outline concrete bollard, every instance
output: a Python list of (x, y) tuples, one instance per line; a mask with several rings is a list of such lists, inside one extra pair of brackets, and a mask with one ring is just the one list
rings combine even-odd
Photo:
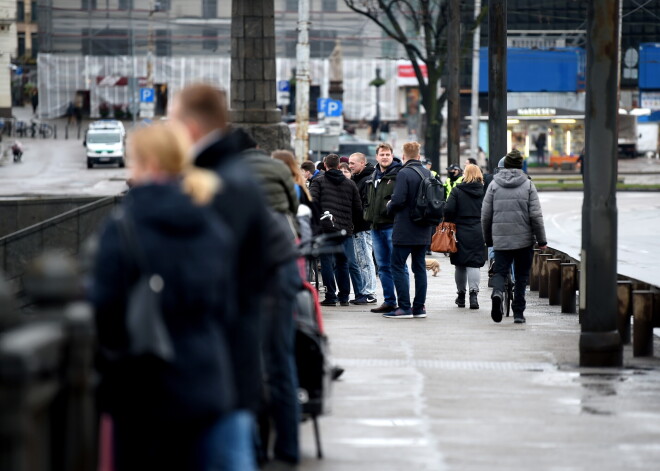
[(548, 298), (548, 279), (547, 264), (547, 260), (554, 256), (551, 254), (539, 254), (539, 259), (538, 294), (539, 298)]
[(618, 311), (617, 318), (617, 329), (621, 337), (622, 344), (629, 344), (631, 340), (631, 334), (630, 321), (632, 314), (632, 298), (633, 286), (630, 281), (618, 280), (617, 285)]
[(541, 249), (533, 249), (533, 256), (531, 270), (529, 280), (530, 291), (538, 291), (539, 261), (539, 256), (542, 252), (541, 253)]
[(645, 290), (643, 291), (633, 291), (633, 314), (634, 318), (633, 327), (633, 356), (653, 356), (653, 292)]
[(576, 310), (577, 272), (577, 264), (573, 263), (561, 263), (561, 312), (575, 314)]
[(547, 259), (546, 263), (548, 276), (548, 291), (549, 305), (561, 305), (561, 264), (562, 260), (558, 258)]

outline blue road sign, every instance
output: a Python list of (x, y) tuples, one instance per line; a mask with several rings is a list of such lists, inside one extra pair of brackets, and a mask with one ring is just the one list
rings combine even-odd
[(15, 70), (15, 74), (20, 76), (21, 75), (23, 74), (23, 68), (21, 66), (17, 66)]
[(328, 98), (317, 98), (317, 111), (324, 114), (328, 117), (341, 117), (343, 110), (343, 103), (339, 100), (335, 100)]
[(152, 88), (141, 88), (140, 91), (140, 102), (145, 103), (153, 103), (155, 100), (155, 90)]
[(290, 84), (288, 80), (280, 80), (279, 82), (278, 80), (277, 87), (279, 92), (290, 92)]

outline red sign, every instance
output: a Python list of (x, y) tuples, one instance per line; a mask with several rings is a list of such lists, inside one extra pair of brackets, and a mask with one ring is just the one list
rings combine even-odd
[[(403, 65), (398, 65), (398, 77), (403, 78), (416, 78), (414, 68), (412, 64), (405, 64)], [(425, 64), (419, 64), (420, 69), (423, 77), (428, 77), (427, 68)]]
[[(99, 87), (104, 87), (127, 86), (129, 83), (129, 79), (125, 76), (96, 76), (96, 82)], [(146, 77), (138, 77), (138, 87), (145, 87), (147, 82)]]

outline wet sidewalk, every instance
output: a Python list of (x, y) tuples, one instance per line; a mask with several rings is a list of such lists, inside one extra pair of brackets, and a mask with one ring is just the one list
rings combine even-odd
[[(320, 419), (325, 458), (316, 461), (312, 429), (309, 423), (302, 425), (303, 470), (361, 471), (456, 470), (611, 470), (652, 469), (660, 462), (660, 358), (633, 359), (630, 345), (625, 347), (624, 369), (579, 369), (578, 343), (580, 330), (577, 315), (560, 314), (560, 309), (528, 292), (527, 324), (514, 325), (511, 317), (496, 325), (491, 319), (486, 273), (482, 268), (481, 309), (473, 310), (455, 307), (454, 268), (443, 255), (433, 255), (442, 265), (437, 278), (428, 273), (427, 319), (391, 320), (369, 312), (371, 306), (325, 308), (324, 317), (335, 361), (347, 370), (339, 381), (334, 383), (331, 414)], [(660, 343), (656, 337), (656, 355), (660, 355)]]

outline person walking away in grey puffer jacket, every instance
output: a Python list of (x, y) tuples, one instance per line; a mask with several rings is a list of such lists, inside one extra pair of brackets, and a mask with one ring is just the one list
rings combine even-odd
[(495, 253), (491, 317), (496, 322), (501, 322), (503, 315), (503, 293), (505, 282), (510, 266), (514, 262), (515, 276), (514, 298), (512, 304), (515, 323), (525, 323), (525, 292), (532, 260), (532, 249), (535, 241), (542, 250), (547, 244), (541, 207), (535, 186), (522, 170), (523, 156), (515, 149), (506, 155), (503, 169), (495, 175), (485, 196), (481, 212), (483, 235), (487, 246), (493, 246)]
[(479, 309), (478, 297), (480, 278), (480, 269), (485, 263), (485, 257), (484, 242), (481, 224), (481, 212), (484, 195), (483, 174), (477, 165), (467, 164), (465, 168), (463, 182), (457, 185), (451, 193), (444, 209), (445, 220), (456, 223), (456, 234), (458, 251), (450, 256), (451, 265), (455, 265), (455, 280), (457, 288), (457, 297), (455, 303), (461, 308), (465, 307), (466, 284), (469, 284), (469, 299), (470, 309)]

